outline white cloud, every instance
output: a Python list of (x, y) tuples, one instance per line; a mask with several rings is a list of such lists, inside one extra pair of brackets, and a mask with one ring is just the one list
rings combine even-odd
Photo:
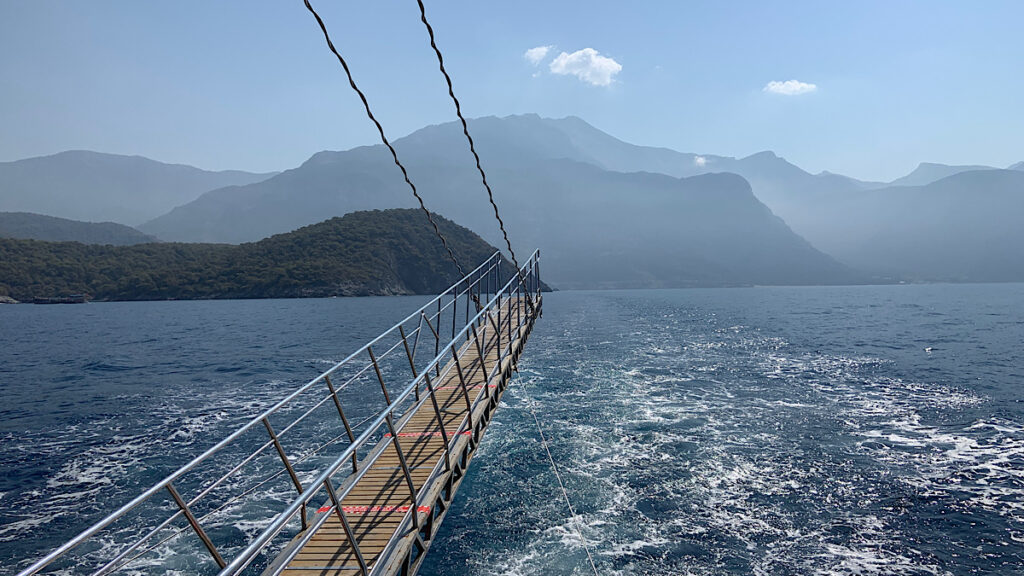
[(529, 61), (532, 65), (537, 66), (546, 57), (548, 53), (554, 46), (539, 46), (527, 50), (524, 54), (524, 58)]
[(770, 81), (763, 89), (763, 91), (782, 95), (791, 96), (815, 92), (817, 88), (816, 84), (802, 82), (794, 79), (786, 81)]
[(706, 158), (702, 156), (696, 156), (694, 159), (694, 164), (699, 167), (704, 167), (707, 163), (707, 158)]
[(622, 71), (622, 66), (612, 58), (603, 56), (593, 48), (585, 48), (569, 54), (565, 52), (560, 53), (550, 64), (550, 71), (555, 74), (566, 75), (573, 75), (583, 81), (596, 86), (607, 86), (611, 84), (615, 75)]

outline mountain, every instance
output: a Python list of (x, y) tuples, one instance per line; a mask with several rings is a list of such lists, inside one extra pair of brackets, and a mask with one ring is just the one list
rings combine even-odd
[(748, 284), (812, 284), (857, 282), (860, 277), (813, 248), (753, 196), (748, 182), (733, 174), (710, 174), (681, 179), (655, 173), (622, 173), (607, 171), (585, 163), (552, 160), (534, 164), (530, 168), (498, 170), (495, 180), (508, 190), (539, 191), (533, 198), (505, 203), (507, 219), (522, 244), (541, 246), (547, 279), (561, 288), (679, 287)]
[[(868, 182), (827, 172), (812, 175), (768, 150), (742, 158), (705, 154), (683, 153), (669, 149), (634, 145), (618, 139), (573, 116), (560, 119), (549, 119), (530, 114), (503, 118), (483, 118), (473, 121), (473, 137), (486, 142), (489, 162), (496, 157), (525, 154), (548, 159), (564, 158), (587, 163), (615, 172), (651, 172), (683, 177), (715, 173), (732, 173), (740, 175), (749, 182), (756, 197), (780, 217), (798, 234), (815, 244), (816, 239), (830, 235), (830, 224), (820, 221), (818, 205), (857, 191), (883, 187), (884, 183)], [(458, 139), (462, 137), (454, 125), (447, 124), (423, 129), (402, 140), (422, 142), (416, 149), (426, 148), (426, 140), (445, 143), (440, 149), (458, 149)], [(154, 229), (152, 233), (165, 233), (160, 229)]]
[[(808, 245), (755, 197), (746, 181), (734, 174), (709, 174), (680, 178), (665, 174), (609, 170), (606, 163), (615, 157), (615, 140), (604, 139), (606, 150), (589, 144), (581, 133), (572, 133), (536, 115), (472, 120), (471, 129), (511, 236), (521, 252), (541, 247), (548, 281), (561, 288), (664, 287), (706, 285), (839, 283), (859, 280), (859, 276)], [(142, 231), (168, 240), (189, 241), (244, 242), (313, 222), (326, 216), (377, 208), (412, 207), (415, 201), (383, 146), (368, 146), (345, 151), (317, 153), (301, 166), (259, 183), (218, 189), (139, 227)], [(422, 129), (394, 143), (430, 208), (472, 228), (493, 244), (504, 245), (459, 125), (451, 123)], [(672, 163), (672, 153), (655, 148), (665, 166)]]
[(0, 163), (0, 211), (29, 212), (89, 222), (111, 221), (128, 225), (135, 225), (156, 217), (179, 205), (192, 201), (204, 192), (230, 185), (250, 184), (267, 178), (273, 174), (255, 174), (238, 171), (211, 172), (184, 165), (166, 164), (138, 156), (125, 156), (85, 151), (69, 151), (53, 155)]
[(987, 170), (995, 169), (993, 167), (976, 165), (963, 165), (959, 166), (930, 163), (921, 163), (916, 169), (909, 174), (895, 180), (890, 183), (891, 186), (920, 186), (932, 183), (955, 174), (968, 171)]
[[(434, 294), (450, 286), (460, 276), (420, 210), (390, 210), (353, 213), (253, 243), (240, 245), (206, 244), (147, 244), (121, 247), (88, 245), (70, 242), (0, 239), (0, 295), (20, 300), (86, 293), (99, 300), (138, 300), (342, 296), (354, 295)], [(478, 236), (442, 217), (437, 218), (438, 227), (463, 265), (471, 269), (497, 251)], [(510, 276), (514, 269), (507, 262), (503, 268)]]
[(705, 154), (683, 153), (668, 149), (639, 146), (621, 141), (593, 127), (580, 118), (546, 119), (530, 117), (529, 122), (543, 124), (568, 138), (578, 158), (612, 170), (624, 172), (647, 171), (682, 177), (713, 173), (735, 173), (748, 181), (756, 197), (781, 218), (798, 234), (820, 249), (817, 241), (830, 235), (832, 226), (819, 217), (820, 207), (846, 195), (884, 186), (882, 183), (862, 181), (829, 172), (811, 174), (769, 151), (764, 151), (742, 158)]
[(1008, 167), (1008, 169), (1013, 170), (1017, 170), (1024, 171), (1024, 161), (1022, 161)]
[(57, 242), (67, 241), (90, 244), (128, 245), (160, 241), (131, 227), (110, 222), (95, 223), (91, 222), (83, 222), (30, 213), (10, 212), (0, 212), (0, 238), (30, 239)]
[(848, 265), (880, 275), (910, 280), (969, 281), (1024, 281), (1024, 227), (1020, 224), (1024, 216), (1024, 171), (994, 169), (962, 172), (923, 186), (894, 186), (847, 196), (823, 208), (819, 216), (833, 227), (832, 234), (818, 246)]
[(1020, 202), (1024, 190), (1015, 174), (1024, 168), (1024, 162), (1014, 165), (1014, 173), (1004, 174), (992, 167), (921, 164), (913, 173), (890, 184), (862, 181), (829, 172), (811, 174), (768, 151), (741, 158), (692, 154), (628, 144), (597, 129), (578, 118), (548, 119), (530, 116), (511, 119), (543, 135), (548, 147), (562, 139), (561, 154), (611, 170), (623, 172), (646, 171), (684, 177), (707, 173), (732, 172), (747, 179), (756, 197), (816, 248), (850, 266), (870, 272), (873, 277), (916, 280), (1024, 280), (1019, 257), (1012, 247), (1024, 245), (1016, 232), (1024, 218)]

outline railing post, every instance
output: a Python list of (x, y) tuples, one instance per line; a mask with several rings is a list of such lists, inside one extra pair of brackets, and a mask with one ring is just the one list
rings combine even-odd
[[(440, 345), (440, 338), (439, 334), (441, 329), (441, 324), (442, 320), (441, 316), (442, 312), (442, 305), (443, 295), (438, 297), (437, 304), (438, 309), (436, 318), (437, 326), (435, 331), (431, 325), (432, 331), (435, 337), (435, 352), (434, 356), (435, 358), (439, 355)], [(436, 371), (436, 375), (440, 376), (440, 364), (435, 364)], [(427, 319), (429, 325), (430, 324), (429, 319)]]
[(531, 267), (531, 281), (532, 279), (531, 288), (531, 292), (535, 293), (539, 291), (539, 277), (537, 273), (538, 262), (534, 261)]
[(472, 404), (470, 400), (468, 390), (458, 356), (453, 346), (451, 350), (455, 366), (464, 395), (467, 408), (467, 418), (470, 432), (475, 434), (472, 416)]
[[(500, 323), (496, 323), (495, 318), (489, 315), (488, 317), (492, 328), (495, 333), (495, 344), (497, 352), (497, 359), (496, 366), (500, 369), (502, 354), (504, 348), (502, 342), (502, 335), (503, 329)], [(486, 342), (486, 338), (484, 338), (484, 342)]]
[(192, 528), (202, 541), (215, 560), (219, 567), (223, 569), (227, 564), (222, 557), (208, 536), (199, 524), (197, 520), (185, 502), (175, 488), (172, 483), (168, 483), (166, 487), (179, 508), (183, 513)]
[(416, 331), (416, 336), (413, 344), (411, 357), (414, 361), (418, 350), (418, 345), (422, 331), (423, 318), (426, 316), (421, 312)]
[[(430, 328), (431, 332), (435, 338), (435, 359), (439, 354), (439, 350), (438, 346), (439, 340), (439, 329), (435, 330), (432, 324), (429, 319), (425, 315), (421, 313), (422, 318), (426, 321), (427, 326)], [(440, 364), (435, 362), (435, 373), (439, 378), (440, 374)]]
[(485, 390), (490, 377), (490, 371), (487, 369), (485, 359), (485, 351), (482, 345), (475, 325), (472, 325), (472, 335), (474, 339), (480, 360), (481, 369), (484, 376), (484, 380)]
[(534, 278), (534, 291), (539, 293), (541, 289), (540, 286), (539, 257), (539, 253), (535, 253), (532, 269), (532, 274)]
[(517, 338), (522, 324), (522, 303), (521, 301), (526, 293), (525, 287), (523, 284), (521, 277), (517, 283), (517, 300), (516, 304), (517, 326)]
[(414, 528), (419, 529), (419, 523), (417, 505), (417, 496), (411, 473), (400, 444), (398, 432), (394, 426), (392, 416), (389, 410), (385, 419), (393, 440), (405, 478), (409, 487), (412, 503), (410, 507), (412, 514), (412, 521)]
[[(324, 379), (328, 387), (333, 399), (340, 417), (343, 423), (351, 445), (355, 443), (355, 438), (354, 433), (345, 415), (339, 398), (329, 376), (325, 375)], [(352, 459), (353, 473), (358, 472), (358, 461), (356, 452), (353, 450)]]
[[(417, 373), (410, 348), (409, 348), (403, 326), (400, 323), (399, 328), (399, 332), (402, 338), (403, 344), (410, 366), (414, 380), (417, 376)], [(415, 399), (418, 403), (420, 399), (419, 387), (418, 384), (414, 392)]]
[(427, 387), (439, 425), (445, 445), (445, 455), (446, 469), (451, 471), (450, 451), (449, 438), (447, 434), (443, 417), (433, 387), (431, 380), (429, 376), (429, 371), (424, 376)]
[(377, 360), (372, 350), (372, 347), (368, 346), (367, 349), (368, 352), (381, 387), (386, 401), (386, 405), (390, 408), (391, 403), (389, 395)]
[[(497, 324), (495, 328), (496, 340), (496, 345), (498, 352), (498, 365), (500, 369), (503, 348), (501, 343), (502, 337), (502, 309), (503, 305), (502, 300), (502, 294), (497, 294)], [(490, 313), (488, 313), (488, 317), (490, 317)]]
[(452, 330), (450, 342), (454, 340), (456, 335), (457, 317), (457, 305), (458, 291), (456, 286), (452, 291), (453, 300), (452, 305)]
[(328, 492), (330, 498), (335, 508), (344, 530), (353, 548), (363, 576), (368, 576), (368, 568), (364, 558), (359, 544), (343, 510), (341, 502), (338, 498), (329, 478), (326, 478), (324, 484)]
[[(262, 421), (265, 426), (282, 461), (292, 481), (300, 495), (304, 492), (302, 485), (289, 460), (282, 446), (267, 417), (263, 417)], [(303, 531), (307, 528), (306, 507), (303, 503), (301, 514), (301, 523)]]

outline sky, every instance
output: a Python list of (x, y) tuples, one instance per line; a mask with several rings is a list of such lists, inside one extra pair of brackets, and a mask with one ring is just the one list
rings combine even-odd
[[(826, 170), (868, 180), (889, 181), (909, 172), (920, 162), (1004, 166), (1024, 160), (1024, 1), (818, 1), (569, 2), (426, 0), (427, 11), (467, 117), (535, 113), (549, 117), (577, 116), (625, 141), (697, 153), (740, 157), (768, 149), (811, 172)], [(0, 0), (0, 162), (76, 149), (142, 156), (209, 169), (281, 170), (297, 166), (315, 152), (377, 143), (377, 136), (302, 1), (96, 1)], [(397, 138), (424, 126), (456, 119), (414, 0), (314, 1), (390, 138)]]

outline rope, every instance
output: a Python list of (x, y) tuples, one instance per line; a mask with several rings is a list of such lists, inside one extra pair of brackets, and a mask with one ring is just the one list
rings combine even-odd
[(587, 542), (583, 535), (580, 520), (571, 503), (565, 486), (552, 455), (546, 438), (536, 413), (529, 398), (527, 400), (527, 406), (533, 418), (544, 449), (548, 458), (551, 468), (557, 480), (565, 502), (574, 522), (577, 533), (584, 548), (590, 565), (594, 572), (595, 576), (600, 576), (597, 569)]
[(410, 179), (406, 169), (399, 159), (395, 149), (387, 138), (382, 126), (371, 111), (367, 98), (354, 81), (352, 74), (346, 61), (334, 46), (324, 22), (320, 16), (312, 6), (309, 0), (304, 0), (305, 6), (316, 20), (332, 53), (337, 57), (345, 72), (351, 87), (358, 95), (370, 120), (374, 123), (382, 142), (389, 150), (395, 164), (401, 171), (405, 181), (410, 188), (420, 207), (433, 227), (435, 234), (441, 241), (450, 259), (455, 265), (461, 277), (465, 277), (466, 273), (450, 247), (446, 238), (440, 231), (431, 213), (425, 206), (423, 199)]
[(435, 41), (434, 30), (427, 20), (423, 0), (417, 0), (420, 11), (421, 19), (428, 32), (431, 46), (437, 57), (440, 70), (447, 83), (449, 96), (453, 100), (458, 118), (461, 122), (464, 134), (468, 142), (491, 205), (510, 254), (517, 271), (520, 267), (508, 235), (494, 199), (492, 190), (487, 181), (486, 175), (482, 167), (480, 158), (475, 148), (474, 141), (468, 130), (468, 124), (462, 113), (460, 102), (454, 93), (452, 80), (445, 67), (442, 54)]
[[(461, 123), (464, 135), (467, 140), (477, 168), (486, 191), (495, 216), (497, 220), (516, 271), (521, 283), (525, 285), (526, 281), (522, 274), (520, 265), (510, 242), (504, 222), (499, 213), (498, 207), (494, 199), (493, 192), (489, 184), (479, 156), (476, 150), (474, 141), (468, 130), (468, 124), (462, 112), (460, 102), (454, 92), (452, 80), (445, 67), (442, 54), (436, 43), (434, 31), (427, 19), (425, 11), (425, 6), (422, 0), (417, 0), (420, 11), (421, 20), (427, 30), (431, 46), (437, 58), (440, 71), (443, 75), (447, 84), (449, 95), (455, 106), (456, 113)], [(532, 313), (534, 307), (532, 294), (526, 293), (528, 305)]]

